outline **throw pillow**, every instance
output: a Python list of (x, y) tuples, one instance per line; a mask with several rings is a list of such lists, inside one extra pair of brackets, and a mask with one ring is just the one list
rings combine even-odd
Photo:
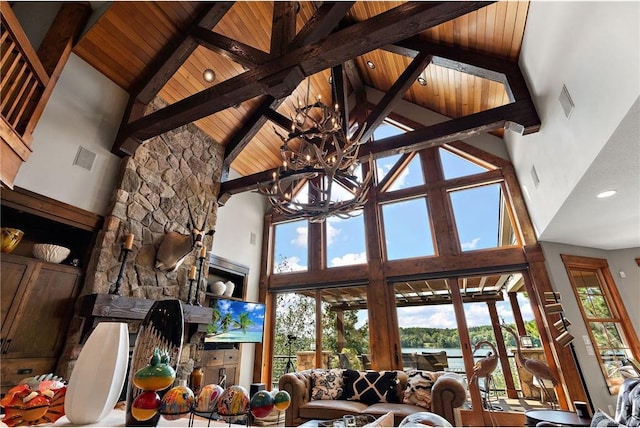
[(410, 404), (419, 406), (429, 410), (431, 405), (431, 390), (435, 381), (444, 373), (440, 372), (433, 372), (417, 370), (410, 370), (407, 374), (408, 379), (403, 402), (406, 404)]
[(614, 420), (607, 414), (601, 410), (599, 408), (594, 414), (592, 418), (590, 426), (593, 427), (624, 427), (624, 425), (619, 424)]
[(359, 401), (369, 405), (379, 402), (387, 402), (391, 403), (398, 402), (396, 390), (398, 381), (396, 371), (366, 371), (344, 370), (344, 399), (354, 401)]
[(316, 370), (311, 373), (312, 390), (311, 397), (314, 400), (330, 400), (339, 399), (343, 394), (343, 389), (344, 385), (342, 373), (343, 369), (331, 369), (329, 370)]
[(384, 414), (378, 418), (374, 421), (363, 426), (366, 427), (393, 427), (395, 426), (394, 419), (394, 414), (393, 412), (389, 412)]

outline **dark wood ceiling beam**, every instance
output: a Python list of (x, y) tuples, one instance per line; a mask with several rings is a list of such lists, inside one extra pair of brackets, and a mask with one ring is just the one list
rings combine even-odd
[(243, 127), (237, 132), (225, 146), (225, 157), (224, 162), (229, 165), (233, 162), (250, 141), (259, 131), (268, 119), (265, 114), (273, 108), (277, 108), (282, 102), (282, 100), (276, 100), (273, 96), (267, 95), (257, 108), (251, 114), (245, 122)]
[(417, 55), (384, 96), (369, 115), (366, 120), (366, 129), (362, 135), (361, 141), (366, 142), (371, 138), (375, 130), (384, 120), (392, 110), (396, 103), (400, 100), (422, 72), (431, 59), (431, 55), (423, 51)]
[[(145, 104), (149, 104), (161, 89), (177, 71), (192, 53), (198, 45), (197, 41), (188, 35), (191, 33), (188, 31), (178, 39), (171, 42), (166, 45), (158, 56), (145, 71), (142, 75), (146, 76), (132, 93), (137, 98)], [(202, 13), (194, 22), (193, 26), (198, 27), (213, 28), (222, 18), (233, 5), (235, 2), (216, 2), (206, 6)]]
[(349, 1), (341, 1), (337, 2), (325, 2), (320, 6), (293, 40), (290, 45), (290, 49), (294, 49), (317, 42), (330, 34), (349, 10), (355, 2)]
[(260, 50), (223, 35), (199, 26), (191, 29), (191, 35), (203, 46), (212, 51), (217, 53), (226, 58), (242, 65), (247, 68), (253, 68), (269, 60), (270, 58), (269, 54)]
[[(134, 85), (129, 102), (129, 106), (126, 110), (111, 151), (120, 156), (133, 154), (138, 146), (142, 144), (142, 140), (132, 135), (128, 130), (128, 124), (144, 117), (145, 108), (188, 58), (198, 46), (198, 42), (187, 31), (184, 35), (168, 43), (159, 54), (142, 73), (143, 77)], [(198, 27), (213, 28), (233, 5), (235, 2), (217, 2), (203, 7), (202, 13), (192, 22), (192, 27)], [(135, 109), (130, 107), (135, 105)]]
[(296, 8), (300, 7), (296, 1), (274, 1), (270, 53), (271, 57), (279, 57), (288, 49), (289, 45), (296, 35)]
[(333, 99), (333, 103), (339, 106), (342, 117), (342, 127), (344, 135), (348, 135), (349, 121), (349, 105), (342, 64), (339, 64), (331, 68)]
[(262, 94), (269, 93), (277, 98), (288, 95), (285, 91), (298, 78), (303, 78), (378, 48), (406, 38), (485, 6), (494, 2), (408, 2), (376, 16), (329, 35), (321, 41), (296, 49), (257, 68), (220, 83), (137, 120), (127, 126), (127, 134), (142, 141), (215, 113), (231, 106)]
[(439, 123), (420, 129), (376, 141), (375, 144), (366, 144), (361, 147), (359, 152), (361, 159), (371, 155), (375, 158), (383, 157), (410, 151), (420, 150), (458, 140), (462, 140), (480, 133), (493, 131), (503, 128), (510, 122), (516, 123), (524, 128), (524, 134), (528, 134), (539, 130), (540, 122), (532, 102), (528, 101), (517, 101), (512, 103), (444, 122)]
[(414, 57), (421, 51), (426, 51), (433, 55), (432, 63), (449, 69), (453, 69), (467, 74), (503, 83), (511, 101), (528, 98), (530, 95), (524, 79), (517, 63), (496, 57), (421, 40), (417, 35), (391, 45), (386, 46), (381, 49), (409, 57)]
[(350, 59), (343, 64), (345, 73), (350, 83), (355, 96), (355, 103), (351, 111), (352, 120), (358, 124), (358, 129), (363, 126), (366, 120), (368, 110), (368, 106), (366, 92), (361, 74), (354, 60)]
[(284, 116), (276, 111), (270, 108), (264, 115), (271, 121), (282, 128), (282, 129), (290, 133), (292, 125), (292, 121), (288, 118)]
[[(532, 103), (527, 101), (517, 101), (517, 102), (419, 129), (400, 135), (379, 140), (372, 144), (364, 144), (360, 149), (360, 159), (365, 160), (370, 156), (375, 159), (395, 154), (419, 150), (467, 138), (480, 133), (492, 131), (502, 128), (509, 122), (513, 122), (522, 126), (526, 133), (538, 132), (539, 128), (539, 119)], [(257, 183), (269, 181), (277, 170), (273, 169), (254, 174), (230, 181), (221, 184), (220, 194), (234, 194), (257, 189)]]

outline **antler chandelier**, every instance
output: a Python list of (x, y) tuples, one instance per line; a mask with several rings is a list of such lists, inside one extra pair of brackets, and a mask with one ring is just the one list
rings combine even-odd
[[(371, 180), (371, 170), (361, 181), (355, 173), (359, 165), (358, 152), (361, 143), (360, 138), (365, 128), (364, 124), (355, 138), (351, 139), (345, 133), (338, 104), (332, 108), (322, 103), (320, 95), (314, 103), (309, 103), (309, 86), (305, 105), (299, 100), (291, 119), (291, 130), (286, 136), (273, 129), (283, 142), (281, 149), (282, 165), (273, 175), (271, 182), (258, 184), (258, 191), (268, 197), (270, 204), (279, 212), (288, 218), (304, 218), (312, 222), (323, 222), (327, 217), (334, 216), (348, 218), (359, 214), (367, 200), (367, 193)], [(308, 194), (295, 195), (303, 186), (308, 183)], [(335, 193), (348, 195), (347, 199), (340, 199)], [(336, 192), (337, 187), (344, 187)]]

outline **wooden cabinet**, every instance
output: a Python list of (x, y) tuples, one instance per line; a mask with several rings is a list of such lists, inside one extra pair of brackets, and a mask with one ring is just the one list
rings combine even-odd
[(81, 287), (82, 270), (75, 267), (49, 263), (26, 257), (9, 254), (3, 254), (1, 263), (2, 323), (1, 330), (2, 388), (3, 392), (22, 378), (43, 373), (53, 372), (66, 337), (69, 322), (73, 314), (75, 301)]
[(213, 383), (218, 385), (225, 374), (226, 378), (225, 388), (238, 383), (240, 351), (237, 349), (226, 349), (224, 350), (205, 350), (202, 354), (202, 360), (204, 376), (204, 385)]

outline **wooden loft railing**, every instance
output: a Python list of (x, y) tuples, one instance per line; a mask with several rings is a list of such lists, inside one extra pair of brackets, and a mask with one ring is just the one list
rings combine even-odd
[(32, 134), (47, 103), (64, 65), (70, 55), (73, 42), (84, 26), (90, 13), (90, 7), (75, 2), (63, 5), (43, 41), (37, 53), (33, 48), (8, 2), (1, 1), (0, 6), (1, 23), (0, 34), (0, 151), (1, 162), (0, 179), (2, 185), (13, 189), (13, 182), (22, 163), (27, 161), (31, 153)]

